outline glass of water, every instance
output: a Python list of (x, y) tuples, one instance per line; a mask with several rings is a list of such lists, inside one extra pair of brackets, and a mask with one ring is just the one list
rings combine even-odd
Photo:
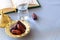
[(18, 11), (18, 20), (25, 20), (26, 16), (28, 19), (29, 14), (28, 9), (28, 5), (30, 4), (26, 3), (23, 3), (21, 4), (17, 7)]

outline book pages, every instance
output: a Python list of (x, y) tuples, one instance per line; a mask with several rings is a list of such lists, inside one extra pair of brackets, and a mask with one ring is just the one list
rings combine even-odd
[(29, 4), (34, 4), (38, 5), (38, 4), (37, 0), (29, 0)]
[(0, 0), (0, 9), (8, 8), (12, 8), (12, 4), (10, 0)]
[(34, 5), (32, 6), (37, 5), (35, 6), (39, 5), (37, 1), (38, 0), (12, 0), (13, 3), (15, 7), (16, 7), (23, 3), (28, 3), (30, 7), (30, 5)]
[(12, 0), (13, 3), (15, 7), (16, 7), (23, 3), (28, 3), (28, 0)]

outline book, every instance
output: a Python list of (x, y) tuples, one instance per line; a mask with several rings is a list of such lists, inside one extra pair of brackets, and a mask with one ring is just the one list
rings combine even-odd
[(28, 7), (31, 8), (39, 7), (40, 5), (38, 1), (39, 0), (0, 0), (0, 10), (3, 10), (3, 13), (14, 12), (15, 11), (16, 13), (16, 10), (17, 6), (23, 3), (28, 2), (29, 3)]

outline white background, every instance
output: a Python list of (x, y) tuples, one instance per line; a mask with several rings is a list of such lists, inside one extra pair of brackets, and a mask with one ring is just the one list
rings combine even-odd
[[(39, 0), (40, 4), (41, 4), (41, 8), (29, 9), (29, 12), (30, 14), (35, 13), (38, 15), (39, 20), (35, 21), (30, 21), (31, 26), (31, 30), (30, 34), (23, 38), (12, 38), (7, 35), (6, 34), (4, 30), (5, 29), (0, 28), (0, 40), (60, 40), (60, 0)], [(13, 13), (8, 15), (13, 19), (16, 20), (17, 16), (16, 18), (17, 14), (18, 13)]]

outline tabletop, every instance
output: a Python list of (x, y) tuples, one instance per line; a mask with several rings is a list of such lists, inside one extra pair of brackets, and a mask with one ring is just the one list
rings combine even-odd
[[(32, 14), (32, 13), (36, 13), (38, 17), (38, 20), (37, 21), (31, 20), (28, 22), (31, 24), (30, 28), (31, 26), (31, 31), (26, 37), (20, 38), (14, 38), (10, 37), (5, 33), (5, 29), (1, 28), (0, 29), (0, 40), (60, 40), (60, 0), (38, 0), (41, 5), (41, 7), (39, 8), (29, 9), (29, 13)], [(14, 13), (10, 14), (7, 14), (14, 20), (16, 20), (17, 16), (16, 18), (17, 14), (18, 13)]]

